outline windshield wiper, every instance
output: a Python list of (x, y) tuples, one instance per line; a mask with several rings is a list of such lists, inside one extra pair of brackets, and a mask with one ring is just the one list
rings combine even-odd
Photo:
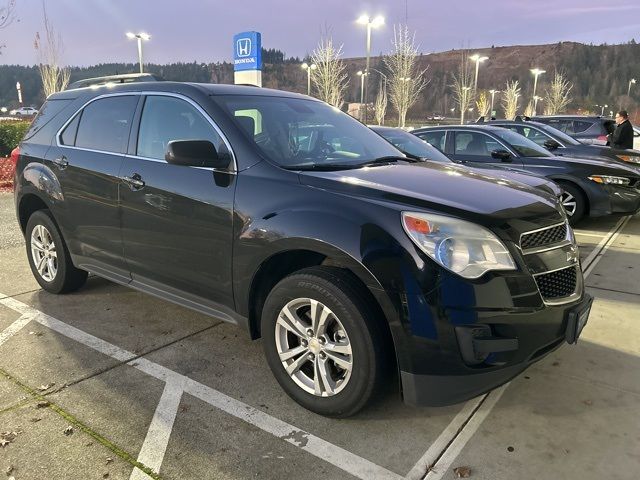
[(299, 171), (322, 171), (343, 170), (360, 168), (361, 164), (340, 164), (328, 163), (326, 164), (305, 164), (284, 166), (284, 168), (288, 170)]
[(411, 163), (421, 162), (423, 160), (420, 160), (406, 156), (392, 155), (388, 156), (384, 156), (373, 159), (373, 160), (358, 164), (358, 167), (362, 167), (376, 165), (384, 165), (392, 163), (396, 163), (399, 161), (405, 161)]

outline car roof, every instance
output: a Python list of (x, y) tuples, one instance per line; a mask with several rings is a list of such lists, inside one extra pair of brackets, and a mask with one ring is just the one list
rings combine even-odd
[(468, 124), (464, 125), (444, 125), (423, 127), (412, 131), (412, 133), (418, 133), (423, 131), (436, 130), (448, 129), (465, 130), (475, 130), (495, 132), (501, 132), (505, 130), (500, 127), (484, 124)]
[(556, 118), (561, 119), (577, 119), (596, 120), (601, 119), (608, 120), (612, 120), (612, 119), (598, 115), (577, 115), (561, 114), (559, 115), (537, 115), (533, 118), (548, 119), (552, 119)]
[(184, 94), (195, 93), (214, 95), (265, 96), (295, 98), (320, 101), (312, 97), (296, 93), (245, 85), (216, 84), (184, 82), (160, 81), (153, 81), (149, 82), (135, 82), (111, 85), (97, 85), (54, 93), (47, 99), (74, 99), (82, 96), (91, 97), (114, 93), (139, 92), (167, 92)]
[(368, 127), (375, 131), (384, 132), (400, 132), (411, 133), (397, 127), (393, 127), (376, 125), (371, 125), (373, 126)]
[(530, 120), (521, 121), (509, 120), (492, 120), (487, 122), (484, 124), (491, 125), (512, 125), (516, 126), (525, 125), (532, 125), (547, 129), (550, 128), (547, 124)]

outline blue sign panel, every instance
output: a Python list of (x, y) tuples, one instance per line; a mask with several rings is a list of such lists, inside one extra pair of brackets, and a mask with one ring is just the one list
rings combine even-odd
[(262, 63), (261, 58), (261, 36), (260, 32), (251, 31), (239, 33), (235, 35), (233, 40), (234, 56), (234, 71), (253, 70), (261, 70)]

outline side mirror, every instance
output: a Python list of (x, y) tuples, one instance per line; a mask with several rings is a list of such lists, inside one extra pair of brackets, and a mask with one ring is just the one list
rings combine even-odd
[(554, 150), (560, 147), (561, 145), (556, 141), (552, 139), (549, 139), (544, 142), (544, 147), (548, 149), (549, 150)]
[(169, 142), (165, 156), (165, 160), (169, 163), (175, 165), (223, 169), (228, 167), (230, 162), (230, 156), (227, 154), (219, 155), (214, 145), (210, 141), (204, 140), (177, 140)]
[(511, 153), (505, 150), (495, 150), (491, 152), (491, 156), (492, 158), (501, 160), (503, 162), (510, 162), (512, 157)]

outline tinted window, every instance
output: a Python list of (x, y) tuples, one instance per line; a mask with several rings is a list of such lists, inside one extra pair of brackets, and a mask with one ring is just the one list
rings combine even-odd
[(495, 140), (487, 135), (477, 132), (456, 132), (455, 141), (455, 154), (458, 155), (473, 156), (490, 157), (493, 150), (504, 150), (504, 147)]
[(25, 136), (25, 140), (31, 137), (67, 106), (73, 101), (71, 99), (57, 100), (52, 100), (45, 101), (45, 103), (41, 108), (38, 114), (31, 125)]
[(80, 115), (76, 115), (73, 120), (64, 130), (60, 138), (62, 144), (64, 145), (71, 146), (75, 145), (76, 136), (79, 123), (80, 119)]
[(549, 136), (534, 128), (524, 126), (522, 127), (518, 127), (518, 133), (520, 133), (530, 140), (543, 147), (544, 147), (546, 141), (551, 139)]
[(321, 102), (303, 99), (254, 95), (256, 96), (212, 96), (233, 118), (238, 127), (246, 133), (263, 155), (275, 163), (287, 168), (300, 169), (313, 168), (319, 166), (326, 168), (356, 168), (360, 165), (384, 156), (399, 156), (398, 150), (364, 125), (337, 109)]
[(178, 98), (166, 96), (148, 96), (145, 102), (138, 135), (137, 156), (164, 160), (168, 142), (175, 140), (207, 140), (213, 143), (219, 154), (226, 149), (220, 136), (204, 116), (194, 107), (186, 101)]
[(593, 122), (574, 120), (573, 123), (573, 127), (572, 125), (573, 132), (566, 132), (569, 133), (580, 133), (585, 131), (593, 125)]
[(452, 161), (440, 151), (424, 140), (413, 134), (397, 129), (373, 129), (400, 150), (405, 153), (413, 156), (433, 161), (448, 163)]
[(496, 135), (519, 154), (526, 157), (548, 157), (553, 155), (547, 151), (547, 150), (521, 135), (520, 135), (508, 130), (500, 130), (495, 132)]
[(441, 151), (445, 152), (445, 147), (446, 131), (428, 131), (419, 133), (416, 135), (419, 137)]
[(97, 100), (85, 107), (82, 113), (76, 137), (75, 146), (90, 149), (108, 152), (122, 153), (126, 151), (132, 118), (138, 100), (138, 96), (116, 96)]

